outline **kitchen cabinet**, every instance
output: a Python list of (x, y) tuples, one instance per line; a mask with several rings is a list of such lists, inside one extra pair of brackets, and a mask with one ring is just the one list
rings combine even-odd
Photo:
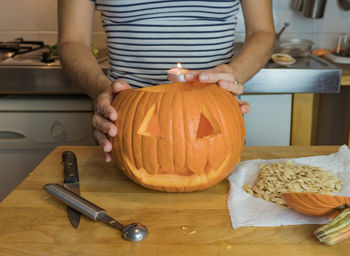
[(251, 110), (249, 113), (244, 115), (246, 135), (245, 146), (289, 146), (290, 144), (291, 121), (292, 105), (292, 94), (263, 94), (261, 95), (243, 95), (239, 98), (250, 103)]
[(97, 145), (93, 137), (93, 130), (91, 122), (92, 114), (93, 109), (91, 99), (83, 95), (68, 95), (64, 96), (54, 95), (1, 95), (0, 100), (0, 161), (1, 165), (0, 172), (0, 202), (34, 169), (55, 146), (60, 145)]
[[(291, 137), (291, 145), (314, 145), (325, 140), (317, 139), (317, 136), (323, 136), (322, 134), (328, 133), (328, 136), (332, 136), (332, 132), (330, 129), (326, 130), (319, 126), (330, 125), (339, 125), (336, 123), (333, 124), (323, 123), (328, 121), (331, 122), (332, 120), (331, 116), (336, 115), (345, 121), (340, 122), (343, 126), (342, 128), (344, 133), (343, 138), (347, 135), (347, 139), (344, 139), (342, 143), (350, 145), (350, 95), (349, 91), (350, 87), (350, 65), (333, 64), (342, 70), (340, 83), (341, 87), (340, 93), (344, 92), (345, 96), (341, 97), (344, 102), (342, 109), (331, 109), (335, 107), (330, 104), (327, 105), (328, 119), (327, 116), (323, 118), (324, 122), (322, 123), (320, 119), (324, 113), (319, 113), (319, 110), (325, 110), (325, 106), (320, 107), (320, 95), (317, 93), (295, 94), (293, 96), (292, 126)], [(328, 96), (322, 96), (323, 99)], [(335, 145), (340, 143), (331, 143)], [(322, 132), (319, 132), (321, 128)]]

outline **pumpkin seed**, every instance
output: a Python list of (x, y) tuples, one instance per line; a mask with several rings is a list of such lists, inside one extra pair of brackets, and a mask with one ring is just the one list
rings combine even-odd
[(289, 159), (288, 161), (269, 164), (259, 164), (259, 170), (258, 177), (253, 187), (249, 182), (243, 186), (243, 190), (257, 198), (263, 198), (263, 199), (280, 205), (287, 206), (279, 194), (286, 192), (317, 192), (323, 194), (330, 194), (341, 190), (342, 188), (343, 182), (339, 180), (331, 171), (326, 171), (322, 168), (310, 165), (305, 165), (297, 164)]

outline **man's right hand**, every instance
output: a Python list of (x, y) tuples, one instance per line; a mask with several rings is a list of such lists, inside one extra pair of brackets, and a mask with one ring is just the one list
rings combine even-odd
[(92, 121), (94, 128), (94, 135), (100, 145), (105, 153), (105, 161), (110, 163), (112, 159), (110, 153), (112, 149), (112, 143), (109, 141), (108, 136), (113, 137), (117, 135), (117, 128), (114, 123), (117, 119), (118, 115), (116, 111), (111, 104), (116, 94), (123, 90), (131, 89), (130, 85), (126, 81), (119, 79), (111, 83), (111, 90), (106, 91), (98, 95), (98, 97), (94, 99), (94, 113)]

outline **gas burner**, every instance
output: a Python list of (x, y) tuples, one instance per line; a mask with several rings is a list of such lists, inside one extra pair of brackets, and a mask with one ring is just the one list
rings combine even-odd
[(6, 65), (17, 66), (15, 65), (24, 66), (31, 66), (52, 65), (56, 66), (60, 65), (60, 63), (57, 56), (54, 56), (49, 46), (44, 44), (44, 42), (40, 41), (26, 41), (22, 38), (18, 38), (13, 41), (7, 42), (0, 42), (0, 65)]
[(53, 57), (52, 51), (49, 47), (45, 47), (45, 49), (43, 49), (42, 53), (41, 62), (46, 63), (51, 63), (55, 61), (56, 59), (54, 55)]
[(44, 42), (40, 41), (26, 41), (22, 39), (24, 38), (18, 38), (13, 41), (7, 42), (0, 42), (0, 51), (2, 52), (13, 53), (12, 56), (18, 55), (19, 54), (23, 54), (32, 51), (40, 49), (45, 47)]

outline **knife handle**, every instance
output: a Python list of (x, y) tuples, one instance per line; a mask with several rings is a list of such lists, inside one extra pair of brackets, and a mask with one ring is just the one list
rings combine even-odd
[(62, 160), (64, 163), (64, 183), (75, 183), (79, 182), (79, 178), (78, 171), (77, 161), (76, 157), (74, 153), (70, 151), (64, 151), (62, 154)]
[(43, 186), (43, 189), (48, 193), (54, 197), (62, 201), (66, 204), (72, 208), (85, 215), (91, 219), (96, 221), (99, 215), (103, 213), (106, 214), (105, 210), (83, 198), (74, 193), (60, 185), (52, 183), (53, 184), (47, 184)]

